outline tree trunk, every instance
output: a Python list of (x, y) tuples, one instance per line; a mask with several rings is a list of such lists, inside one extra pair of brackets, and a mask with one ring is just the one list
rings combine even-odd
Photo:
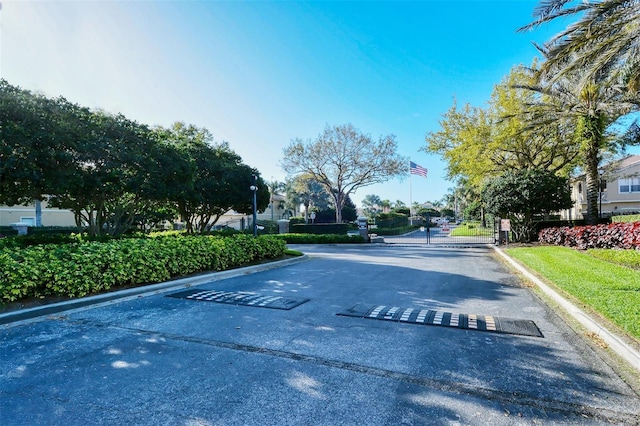
[(585, 164), (586, 183), (587, 195), (587, 209), (586, 220), (588, 224), (593, 225), (598, 223), (599, 216), (598, 211), (599, 181), (599, 177), (600, 149), (603, 144), (604, 130), (604, 121), (603, 117), (597, 116), (585, 116), (579, 126), (579, 136), (581, 140)]
[(341, 211), (344, 204), (344, 194), (338, 192), (333, 195), (336, 209), (336, 223), (342, 223), (342, 211)]

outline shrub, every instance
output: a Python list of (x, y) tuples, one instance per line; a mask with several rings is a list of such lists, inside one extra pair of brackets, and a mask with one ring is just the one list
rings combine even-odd
[(401, 235), (416, 230), (421, 226), (411, 225), (408, 226), (403, 226), (395, 228), (383, 228), (379, 227), (370, 231), (374, 233), (378, 235)]
[(297, 224), (305, 224), (306, 222), (304, 217), (300, 217), (296, 216), (297, 217), (291, 217), (289, 218), (290, 224), (290, 226)]
[(334, 243), (332, 244), (343, 243), (365, 243), (364, 239), (359, 235), (335, 234), (299, 234), (292, 233), (288, 234), (281, 234), (274, 236), (284, 241), (289, 244), (327, 244)]
[(538, 236), (540, 242), (555, 245), (560, 245), (582, 249), (599, 248), (640, 249), (640, 222), (626, 223), (617, 222), (606, 225), (601, 225), (570, 227), (548, 228), (541, 230)]
[(630, 215), (624, 215), (612, 216), (611, 219), (612, 222), (640, 222), (640, 214), (632, 214)]
[(23, 298), (54, 295), (58, 296), (79, 297), (123, 285), (137, 285), (163, 281), (172, 277), (210, 270), (222, 270), (243, 265), (256, 260), (277, 258), (284, 255), (286, 244), (283, 240), (268, 236), (254, 237), (246, 235), (235, 235), (231, 237), (199, 236), (175, 233), (164, 233), (148, 238), (131, 238), (99, 242), (93, 241), (5, 248), (0, 255), (0, 301), (15, 301)]
[(297, 224), (290, 226), (292, 233), (303, 234), (346, 234), (350, 228), (350, 224), (342, 223), (339, 224), (335, 223), (329, 224)]

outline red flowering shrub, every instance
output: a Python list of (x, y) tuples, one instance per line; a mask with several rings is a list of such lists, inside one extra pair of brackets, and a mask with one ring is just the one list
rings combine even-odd
[(612, 223), (608, 225), (582, 226), (574, 227), (546, 228), (540, 231), (538, 236), (540, 242), (553, 245), (561, 245), (569, 247), (573, 247), (584, 250), (591, 248), (602, 248), (635, 249), (640, 250), (640, 222), (633, 222), (631, 223)]

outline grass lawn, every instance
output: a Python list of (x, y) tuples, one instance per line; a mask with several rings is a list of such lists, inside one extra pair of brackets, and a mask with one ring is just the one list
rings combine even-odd
[(451, 236), (491, 236), (494, 232), (493, 228), (482, 227), (480, 222), (464, 222), (451, 231)]
[(555, 285), (581, 303), (583, 307), (590, 308), (603, 316), (635, 338), (640, 340), (640, 271), (622, 265), (639, 265), (640, 259), (637, 254), (619, 250), (606, 250), (580, 251), (564, 247), (540, 246), (541, 247), (511, 248), (505, 250), (509, 255)]

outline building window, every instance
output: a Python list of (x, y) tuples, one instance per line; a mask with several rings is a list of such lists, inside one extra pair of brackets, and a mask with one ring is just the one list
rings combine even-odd
[(640, 192), (640, 177), (636, 177), (634, 178), (619, 179), (619, 193), (625, 193)]

